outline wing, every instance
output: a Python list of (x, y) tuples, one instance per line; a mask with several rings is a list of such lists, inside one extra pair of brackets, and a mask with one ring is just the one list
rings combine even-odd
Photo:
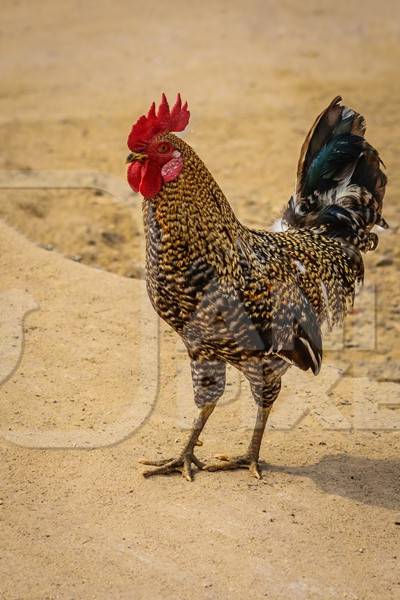
[(319, 321), (315, 309), (299, 284), (287, 274), (285, 281), (278, 281), (268, 278), (268, 281), (259, 280), (258, 291), (253, 287), (244, 304), (253, 324), (263, 343), (264, 351), (268, 354), (275, 354), (303, 370), (311, 369), (315, 376), (319, 372), (322, 360), (322, 337)]
[[(212, 267), (205, 264), (196, 264), (196, 268), (188, 274), (191, 284), (188, 288), (198, 297), (198, 302), (191, 303), (192, 313), (184, 328), (184, 337), (190, 348), (193, 356), (203, 347), (211, 347), (215, 353), (235, 362), (240, 362), (245, 357), (274, 354), (304, 370), (311, 369), (315, 375), (319, 372), (322, 359), (322, 340), (320, 327), (316, 312), (295, 275), (296, 269), (282, 271), (279, 275), (272, 273), (269, 268), (250, 273), (243, 288), (233, 286), (230, 290), (221, 284)], [(243, 265), (244, 270), (250, 265)]]

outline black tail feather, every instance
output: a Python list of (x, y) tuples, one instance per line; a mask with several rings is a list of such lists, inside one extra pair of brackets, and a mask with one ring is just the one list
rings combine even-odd
[(346, 244), (364, 252), (376, 248), (378, 240), (377, 235), (371, 231), (374, 225), (386, 228), (387, 224), (382, 215), (382, 208), (387, 178), (382, 170), (383, 164), (378, 153), (364, 138), (366, 127), (364, 118), (354, 111), (340, 104), (341, 99), (338, 95), (319, 116), (310, 131), (303, 145), (298, 166), (298, 177), (295, 196), (291, 198), (282, 219), (290, 226), (298, 228), (311, 227), (319, 229), (321, 233), (341, 240)]

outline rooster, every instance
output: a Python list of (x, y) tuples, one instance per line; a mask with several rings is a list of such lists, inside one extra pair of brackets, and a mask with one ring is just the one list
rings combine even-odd
[[(341, 98), (337, 96), (317, 118), (303, 144), (298, 165), (296, 190), (283, 215), (284, 230), (277, 232), (252, 230), (240, 223), (214, 178), (192, 148), (174, 133), (184, 131), (191, 114), (179, 95), (171, 110), (164, 94), (157, 110), (155, 105), (133, 125), (128, 140), (129, 149), (127, 178), (132, 189), (142, 194), (146, 247), (146, 278), (149, 297), (155, 310), (182, 338), (190, 359), (194, 397), (199, 413), (186, 444), (177, 458), (142, 462), (155, 468), (143, 472), (145, 476), (181, 472), (188, 481), (193, 478), (193, 466), (210, 471), (246, 468), (257, 478), (261, 478), (259, 458), (261, 443), (269, 414), (281, 388), (281, 378), (291, 365), (319, 374), (322, 358), (321, 325), (325, 322), (332, 326), (342, 320), (353, 303), (356, 288), (363, 278), (362, 253), (376, 248), (378, 237), (371, 229), (375, 226), (388, 227), (381, 214), (386, 179), (378, 153), (365, 139), (365, 121), (362, 116), (341, 104)], [(247, 379), (257, 406), (257, 417), (247, 453), (236, 457), (218, 456), (218, 462), (205, 465), (194, 454), (199, 436), (225, 388), (226, 364), (234, 365)]]

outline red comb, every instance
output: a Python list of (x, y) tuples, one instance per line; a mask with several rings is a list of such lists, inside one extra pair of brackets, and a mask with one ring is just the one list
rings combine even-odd
[(155, 103), (153, 102), (147, 115), (141, 116), (133, 126), (128, 139), (128, 146), (131, 151), (140, 151), (155, 135), (182, 131), (186, 128), (190, 117), (190, 113), (187, 106), (187, 101), (182, 105), (181, 95), (178, 92), (177, 99), (171, 111), (168, 102), (163, 92), (160, 104), (156, 113)]

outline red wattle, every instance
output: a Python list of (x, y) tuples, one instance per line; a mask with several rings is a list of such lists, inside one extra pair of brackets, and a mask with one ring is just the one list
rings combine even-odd
[(151, 198), (157, 195), (161, 188), (162, 184), (162, 180), (160, 167), (157, 163), (147, 160), (142, 170), (142, 176), (139, 189), (140, 193), (146, 198)]
[(142, 164), (136, 161), (129, 164), (127, 175), (128, 182), (131, 187), (135, 192), (139, 192), (141, 179), (142, 179)]

